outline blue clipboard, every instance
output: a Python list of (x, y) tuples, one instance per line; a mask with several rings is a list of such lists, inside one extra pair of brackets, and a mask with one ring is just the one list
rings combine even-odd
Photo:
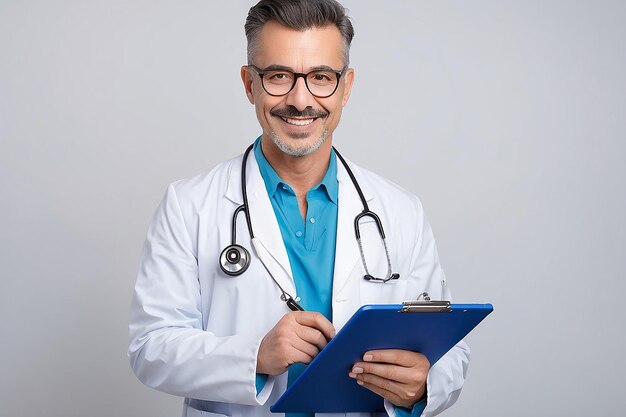
[[(420, 352), (428, 358), (432, 366), (457, 343), (461, 340), (493, 310), (492, 304), (451, 304), (444, 302), (419, 302), (402, 304), (366, 305), (361, 307), (329, 343), (314, 359), (270, 409), (273, 412), (371, 412), (384, 411), (383, 398), (359, 385), (348, 375), (354, 363), (359, 362), (366, 351), (376, 349), (402, 349)], [(446, 304), (448, 308), (442, 308), (441, 304)], [(412, 309), (410, 304), (417, 306)]]

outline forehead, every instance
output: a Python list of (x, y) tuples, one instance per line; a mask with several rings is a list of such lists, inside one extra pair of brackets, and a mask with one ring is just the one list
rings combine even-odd
[(284, 65), (299, 71), (315, 66), (326, 65), (337, 69), (343, 65), (343, 40), (339, 31), (334, 25), (318, 28), (313, 28), (302, 31), (293, 30), (271, 20), (262, 26), (259, 38), (259, 47), (254, 57), (254, 64), (262, 68), (272, 65)]

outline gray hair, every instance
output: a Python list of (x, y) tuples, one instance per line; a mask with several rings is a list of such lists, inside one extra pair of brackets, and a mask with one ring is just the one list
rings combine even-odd
[(244, 26), (247, 39), (247, 55), (248, 63), (252, 65), (252, 58), (259, 46), (259, 35), (263, 25), (269, 21), (274, 21), (289, 28), (299, 31), (303, 31), (313, 28), (320, 28), (335, 24), (344, 41), (343, 60), (346, 67), (349, 63), (349, 51), (351, 42), (354, 35), (354, 30), (345, 8), (335, 0), (262, 0), (250, 9)]

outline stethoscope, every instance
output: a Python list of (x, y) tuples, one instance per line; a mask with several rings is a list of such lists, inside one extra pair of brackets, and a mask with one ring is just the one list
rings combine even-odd
[[(365, 271), (364, 280), (382, 283), (398, 279), (401, 275), (392, 272), (391, 261), (381, 220), (377, 214), (370, 210), (362, 191), (353, 173), (345, 160), (333, 146), (334, 151), (346, 170), (358, 194), (364, 209), (354, 218), (354, 228), (362, 263)], [(292, 311), (305, 311), (298, 303), (278, 282), (268, 266), (270, 254), (258, 238), (254, 236), (248, 202), (246, 184), (246, 166), (248, 157), (254, 146), (250, 145), (244, 153), (241, 171), (241, 185), (243, 200), (243, 204), (236, 208), (233, 215), (231, 231), (231, 244), (222, 251), (220, 257), (220, 269), (229, 276), (237, 276), (243, 274), (249, 267), (251, 260), (250, 252), (242, 246), (236, 243), (236, 222), (238, 214), (243, 211), (245, 216), (248, 229), (255, 252), (268, 273), (281, 292), (280, 299), (285, 302)], [(366, 217), (373, 219), (376, 225), (384, 247), (388, 270), (385, 278), (378, 278), (369, 273), (362, 245), (359, 221)]]

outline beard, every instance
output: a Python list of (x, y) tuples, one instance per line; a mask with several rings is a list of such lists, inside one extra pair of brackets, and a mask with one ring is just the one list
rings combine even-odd
[(299, 142), (292, 144), (280, 138), (275, 131), (271, 131), (269, 135), (275, 145), (284, 153), (291, 156), (302, 157), (310, 154), (318, 150), (328, 137), (329, 133), (325, 127), (319, 138), (315, 142), (311, 143), (305, 140), (307, 138), (294, 138)]
[[(276, 131), (269, 132), (269, 135), (275, 145), (283, 152), (291, 156), (302, 157), (311, 154), (321, 147), (329, 135), (329, 130), (325, 127), (320, 136), (315, 142), (311, 143), (307, 140), (308, 133), (297, 134), (288, 136), (293, 140), (291, 144), (283, 138), (279, 137)], [(309, 117), (326, 119), (329, 115), (326, 110), (307, 108), (302, 111), (298, 111), (294, 106), (289, 106), (284, 108), (273, 109), (270, 113), (272, 116), (285, 118), (294, 117)]]

